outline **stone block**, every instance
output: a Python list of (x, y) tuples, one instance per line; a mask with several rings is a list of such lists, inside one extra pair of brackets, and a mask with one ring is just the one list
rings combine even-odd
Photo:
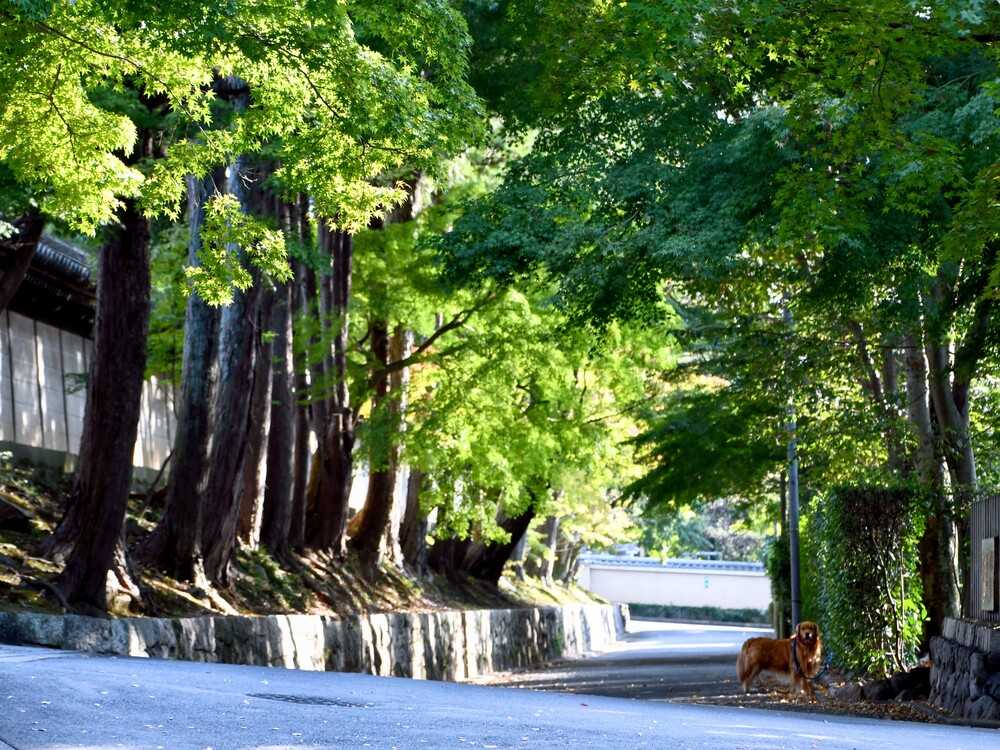
[(984, 692), (992, 697), (996, 700), (1000, 700), (1000, 672), (992, 675), (986, 680), (984, 687)]
[(829, 694), (832, 699), (850, 703), (855, 703), (861, 701), (863, 697), (862, 685), (859, 683), (846, 683), (845, 685), (832, 689)]
[(323, 629), (325, 671), (346, 672), (346, 659), (343, 644), (343, 622), (337, 617), (322, 616), (321, 620)]
[(64, 616), (35, 613), (8, 613), (0, 613), (0, 642), (21, 645), (33, 645), (58, 648), (64, 648)]
[(987, 720), (991, 721), (1000, 720), (1000, 703), (989, 696), (983, 695), (970, 704), (966, 713), (967, 718), (979, 720)]
[(969, 673), (984, 680), (989, 674), (988, 660), (985, 653), (979, 651), (975, 651), (970, 655), (969, 664)]
[(175, 633), (178, 658), (189, 661), (210, 662), (216, 661), (215, 617), (194, 617), (192, 618), (180, 618), (172, 620)]
[(968, 695), (971, 700), (976, 700), (984, 695), (985, 679), (974, 674), (970, 674), (967, 676), (968, 684)]
[(963, 646), (989, 654), (1000, 652), (1000, 626), (994, 624), (954, 618), (946, 618), (942, 630), (944, 638), (955, 642)]
[(953, 673), (963, 673), (968, 671), (969, 667), (969, 650), (965, 647), (957, 643), (953, 645), (953, 651), (954, 657), (949, 669)]
[(312, 615), (288, 615), (283, 617), (287, 626), (288, 640), (291, 650), (287, 655), (290, 665), (296, 668), (314, 671), (323, 671), (325, 667), (325, 633), (322, 618)]
[(64, 615), (64, 632), (63, 647), (69, 649), (104, 654), (128, 655), (128, 627), (120, 620), (89, 617), (77, 615)]
[(892, 700), (896, 697), (896, 693), (893, 689), (891, 681), (887, 679), (883, 679), (868, 683), (863, 686), (862, 691), (863, 697), (867, 700), (875, 702), (880, 702)]
[(161, 658), (177, 658), (177, 639), (172, 620), (164, 618), (130, 618), (123, 621), (127, 629), (128, 645), (128, 655), (138, 657)]
[(938, 636), (933, 636), (930, 642), (930, 651), (932, 660), (935, 668), (946, 668), (952, 666), (954, 662), (954, 647), (951, 641)]

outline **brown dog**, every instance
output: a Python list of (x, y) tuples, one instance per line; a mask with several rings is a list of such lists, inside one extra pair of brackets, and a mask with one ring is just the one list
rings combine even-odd
[(748, 692), (753, 681), (762, 672), (789, 677), (794, 688), (806, 692), (810, 699), (814, 699), (812, 680), (819, 674), (821, 663), (821, 645), (819, 629), (815, 622), (803, 621), (797, 626), (795, 635), (788, 639), (776, 639), (761, 637), (748, 639), (743, 645), (737, 663), (737, 674), (745, 692)]

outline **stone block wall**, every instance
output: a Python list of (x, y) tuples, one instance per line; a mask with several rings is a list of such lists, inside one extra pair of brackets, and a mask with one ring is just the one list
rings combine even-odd
[(385, 613), (341, 618), (319, 615), (211, 616), (188, 618), (128, 618), (110, 619), (30, 613), (0, 613), (0, 642), (129, 656), (351, 672), (459, 682), (489, 673), (533, 665), (558, 657), (571, 657), (606, 648), (623, 635), (628, 615), (627, 607), (604, 605), (569, 605), (560, 607), (493, 610)]
[(930, 645), (932, 659), (930, 700), (936, 706), (958, 717), (981, 720), (1000, 720), (1000, 625), (967, 620), (947, 618), (941, 636), (933, 638)]

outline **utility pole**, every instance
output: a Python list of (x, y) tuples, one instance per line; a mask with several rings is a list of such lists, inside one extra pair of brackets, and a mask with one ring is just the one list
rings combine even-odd
[[(797, 422), (793, 396), (790, 392), (788, 402), (786, 427), (788, 434), (787, 454), (788, 472), (788, 502), (789, 522), (788, 526), (789, 540), (791, 597), (791, 623), (793, 632), (800, 620), (801, 608), (799, 554), (799, 491), (797, 437)], [(794, 330), (794, 321), (790, 310), (785, 303), (783, 310), (783, 316), (790, 333)]]

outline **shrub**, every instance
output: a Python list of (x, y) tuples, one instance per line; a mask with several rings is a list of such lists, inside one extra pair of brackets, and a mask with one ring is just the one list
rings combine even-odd
[(789, 550), (787, 532), (770, 540), (767, 546), (765, 554), (765, 567), (771, 583), (773, 604), (772, 605), (772, 625), (779, 636), (788, 634), (791, 617), (791, 592)]
[(768, 614), (764, 611), (750, 608), (744, 609), (731, 609), (707, 606), (703, 607), (674, 605), (636, 604), (629, 604), (629, 611), (631, 616), (639, 618), (649, 618), (673, 620), (685, 620), (707, 622), (753, 624), (768, 624)]
[(924, 615), (921, 594), (917, 547), (923, 528), (923, 504), (918, 493), (906, 487), (866, 487), (837, 487), (815, 503), (807, 528), (803, 570), (808, 570), (813, 582), (804, 586), (804, 593), (817, 610), (826, 645), (839, 665), (859, 673), (884, 675), (912, 664), (917, 654)]

